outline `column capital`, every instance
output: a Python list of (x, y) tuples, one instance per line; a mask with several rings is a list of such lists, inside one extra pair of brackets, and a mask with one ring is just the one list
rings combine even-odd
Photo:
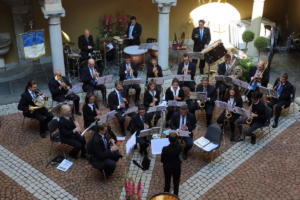
[(152, 0), (152, 3), (157, 4), (158, 8), (158, 12), (162, 14), (168, 14), (170, 11), (171, 6), (176, 6), (177, 2), (177, 0)]
[(50, 18), (55, 17), (53, 18), (60, 17), (64, 17), (65, 15), (65, 11), (63, 7), (62, 8), (61, 0), (44, 0), (41, 4), (41, 8), (45, 18), (47, 19)]

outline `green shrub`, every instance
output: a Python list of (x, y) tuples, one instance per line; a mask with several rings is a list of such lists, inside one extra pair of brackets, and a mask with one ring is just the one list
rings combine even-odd
[(237, 62), (237, 65), (241, 66), (241, 67), (243, 71), (243, 75), (240, 79), (244, 81), (246, 81), (246, 78), (249, 72), (249, 70), (254, 64), (253, 59), (251, 58), (244, 58), (246, 59), (242, 59)]
[(269, 43), (269, 39), (265, 37), (257, 37), (254, 42), (254, 46), (256, 47), (259, 52), (264, 49), (268, 47)]
[(255, 36), (254, 32), (250, 31), (251, 30), (247, 30), (243, 32), (242, 37), (243, 40), (246, 44), (246, 49), (248, 44), (248, 43), (253, 41)]

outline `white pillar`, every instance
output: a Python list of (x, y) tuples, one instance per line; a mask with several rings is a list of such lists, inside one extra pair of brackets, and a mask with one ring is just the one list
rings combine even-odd
[(65, 66), (63, 54), (63, 47), (61, 29), (60, 17), (59, 15), (49, 16), (49, 28), (50, 38), (51, 50), (52, 60), (53, 70), (60, 70), (64, 76), (65, 74)]
[[(250, 29), (255, 33), (255, 37), (254, 40), (259, 36), (260, 36), (261, 25), (263, 14), (265, 0), (254, 0), (253, 7), (252, 16), (251, 25)], [(256, 49), (254, 45), (254, 41), (250, 43), (249, 42), (248, 55), (248, 56), (253, 57), (255, 61), (257, 61), (259, 60), (258, 56), (259, 56), (258, 50)]]
[(62, 0), (44, 0), (44, 3), (41, 8), (45, 18), (48, 19), (49, 25), (50, 43), (51, 47), (51, 51), (53, 70), (60, 70), (63, 76), (64, 74), (65, 76), (65, 68), (63, 51), (63, 47), (61, 29), (61, 22), (60, 18), (65, 16), (65, 11), (62, 6), (61, 1)]
[(169, 18), (170, 6), (166, 6), (162, 7), (158, 7), (159, 14), (159, 18), (158, 37), (158, 44), (159, 48), (158, 53), (158, 62), (159, 64), (162, 68), (162, 70), (167, 70), (169, 67)]
[(169, 15), (171, 7), (172, 6), (176, 6), (177, 0), (153, 0), (153, 3), (156, 3), (158, 7), (158, 11), (159, 15), (158, 20), (159, 20), (158, 24), (158, 47), (159, 45), (158, 52), (158, 62), (164, 71), (169, 69)]

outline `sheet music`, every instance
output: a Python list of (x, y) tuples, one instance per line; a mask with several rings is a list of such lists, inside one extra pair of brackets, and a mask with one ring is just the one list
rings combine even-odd
[(191, 75), (190, 74), (187, 74), (183, 75), (174, 75), (174, 78), (176, 78), (180, 81), (194, 81), (192, 80), (191, 79)]
[(78, 83), (74, 85), (73, 85), (71, 89), (68, 91), (67, 95), (73, 93), (75, 93), (76, 94), (81, 92), (82, 88), (82, 83)]
[(190, 133), (192, 132), (182, 130), (178, 129), (180, 130), (177, 130), (178, 135), (181, 137), (190, 137)]
[(218, 146), (218, 144), (210, 143), (208, 144), (202, 148), (204, 151), (209, 152), (217, 148)]
[(171, 100), (169, 101), (168, 102), (168, 107), (180, 107), (187, 104), (186, 103), (185, 101), (181, 101)]
[(97, 81), (97, 85), (100, 85), (112, 82), (112, 75), (106, 75), (108, 76), (103, 76), (98, 78)]
[(142, 83), (142, 79), (140, 78), (133, 78), (131, 79), (125, 80), (123, 81), (123, 85), (127, 85), (140, 84)]
[(223, 109), (227, 109), (227, 102), (223, 102), (223, 101), (216, 100), (215, 103), (216, 106), (222, 108)]
[(65, 159), (57, 166), (57, 170), (58, 169), (65, 172), (73, 165), (73, 162), (70, 161), (66, 159)]
[(242, 114), (243, 116), (247, 118), (251, 118), (251, 112), (248, 110), (244, 108), (241, 109), (243, 113)]
[(167, 138), (162, 138), (160, 139), (152, 139), (151, 142), (151, 151), (153, 155), (158, 155), (162, 153), (162, 149), (170, 144), (169, 139)]
[(153, 81), (158, 85), (162, 85), (164, 82), (164, 77), (150, 77), (149, 79), (148, 77), (148, 82)]
[(153, 127), (153, 128), (141, 130), (139, 136), (140, 137), (144, 137), (149, 136), (151, 135), (160, 133), (160, 127)]
[(158, 106), (149, 107), (148, 111), (147, 112), (147, 113), (158, 112), (165, 111), (167, 107), (166, 106), (162, 106), (158, 105)]
[(210, 141), (204, 137), (203, 136), (194, 141), (194, 144), (200, 148), (202, 148), (208, 144), (210, 143)]
[(248, 83), (238, 79), (234, 78), (232, 78), (232, 83), (243, 88), (248, 89), (249, 88), (249, 84)]
[(199, 100), (203, 101), (207, 99), (207, 93), (205, 92), (190, 92), (190, 99), (195, 100)]
[(138, 107), (137, 106), (133, 106), (135, 107), (128, 108), (123, 115), (124, 116), (131, 113), (136, 112), (138, 111)]
[(133, 149), (136, 144), (136, 131), (129, 139), (126, 143), (125, 147), (126, 145), (126, 154), (129, 154)]
[(225, 76), (223, 75), (216, 75), (215, 78), (216, 81), (224, 81)]

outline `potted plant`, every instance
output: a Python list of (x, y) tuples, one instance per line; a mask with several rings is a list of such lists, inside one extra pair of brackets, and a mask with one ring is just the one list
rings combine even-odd
[(262, 50), (268, 47), (269, 43), (269, 39), (265, 37), (257, 37), (254, 42), (254, 46), (255, 46), (259, 53), (259, 57), (260, 55), (261, 50)]
[(246, 44), (246, 48), (247, 50), (248, 43), (253, 41), (255, 36), (254, 32), (251, 31), (251, 30), (247, 30), (243, 32), (242, 37), (243, 40)]

